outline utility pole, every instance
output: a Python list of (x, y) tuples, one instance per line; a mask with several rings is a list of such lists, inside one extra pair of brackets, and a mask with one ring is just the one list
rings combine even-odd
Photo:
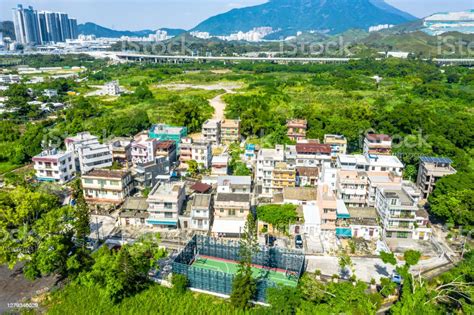
[(97, 239), (97, 243), (99, 243), (100, 234), (99, 233), (99, 228), (98, 219), (96, 216), (95, 220), (96, 218), (96, 231)]

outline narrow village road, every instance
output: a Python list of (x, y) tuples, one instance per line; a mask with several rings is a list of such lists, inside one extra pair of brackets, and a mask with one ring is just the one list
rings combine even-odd
[(220, 94), (213, 98), (209, 100), (209, 104), (214, 108), (214, 113), (212, 119), (223, 120), (225, 111), (226, 104), (222, 99), (224, 95), (236, 93), (235, 90), (243, 87), (242, 83), (228, 82), (218, 82), (220, 83), (206, 84), (208, 85), (200, 84), (188, 84), (182, 83), (157, 85), (156, 88), (165, 88), (169, 90), (176, 90), (176, 91), (188, 89), (200, 89), (213, 91), (216, 90), (224, 90), (225, 93)]

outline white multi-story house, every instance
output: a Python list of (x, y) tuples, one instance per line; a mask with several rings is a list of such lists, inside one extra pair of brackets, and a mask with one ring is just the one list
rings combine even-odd
[(213, 156), (212, 159), (212, 169), (211, 171), (212, 175), (226, 175), (228, 174), (228, 170), (229, 156), (224, 154), (225, 155), (221, 155)]
[(85, 200), (90, 204), (98, 204), (117, 205), (123, 203), (126, 198), (133, 192), (133, 186), (132, 177), (129, 171), (98, 169), (94, 169), (82, 175), (81, 179)]
[(121, 91), (118, 81), (113, 81), (106, 83), (104, 86), (103, 91), (105, 95), (114, 96), (120, 95)]
[(217, 193), (250, 193), (252, 185), (250, 176), (219, 176), (217, 180)]
[(324, 144), (327, 144), (331, 146), (331, 154), (334, 158), (335, 157), (340, 154), (346, 154), (347, 152), (347, 140), (344, 136), (340, 135), (329, 134), (325, 134), (324, 137)]
[(317, 143), (307, 142), (309, 143), (299, 143), (295, 145), (297, 155), (296, 156), (296, 167), (316, 167), (320, 169), (323, 163), (331, 160), (331, 154), (332, 150), (330, 145)]
[(34, 164), (34, 168), (36, 172), (36, 176), (37, 180), (42, 181), (56, 182), (62, 184), (67, 182), (74, 178), (75, 172), (75, 167), (74, 160), (72, 152), (64, 152), (55, 149), (51, 150), (46, 150), (32, 158)]
[(378, 222), (378, 217), (376, 209), (372, 207), (365, 207), (363, 208), (349, 208), (348, 210), (350, 217), (347, 221), (351, 231), (352, 238), (362, 238), (366, 240), (375, 240), (379, 239), (382, 233), (382, 228)]
[(331, 190), (335, 191), (336, 189), (337, 179), (337, 175), (338, 169), (332, 166), (332, 164), (328, 162), (324, 162), (322, 166), (319, 180), (319, 184), (324, 184), (328, 186)]
[(374, 207), (375, 205), (376, 195), (377, 189), (382, 188), (390, 189), (391, 188), (396, 188), (400, 186), (402, 182), (402, 177), (397, 175), (392, 172), (375, 172), (369, 171), (371, 172), (367, 172), (368, 177), (367, 196), (367, 202), (369, 207)]
[(379, 155), (367, 156), (361, 155), (355, 154), (357, 155), (341, 155), (337, 156), (337, 167), (341, 169), (350, 170), (356, 170), (376, 172), (394, 172), (397, 176), (402, 176), (403, 171), (404, 167), (403, 163), (396, 156), (388, 155)]
[[(427, 235), (424, 226), (420, 227), (418, 224), (417, 213), (419, 209), (418, 204), (421, 193), (414, 185), (408, 182), (403, 182), (398, 188), (383, 188), (377, 189), (375, 206), (380, 217), (383, 228), (383, 235), (387, 238), (403, 238), (424, 239)], [(418, 230), (421, 227), (424, 231), (420, 237)]]
[(134, 165), (146, 163), (154, 161), (156, 156), (155, 155), (158, 145), (158, 140), (156, 139), (149, 138), (147, 133), (140, 133), (135, 136), (133, 141), (131, 145), (131, 154), (132, 162)]
[(98, 143), (86, 146), (79, 148), (78, 152), (79, 162), (81, 173), (85, 173), (93, 169), (98, 169), (112, 166), (113, 160), (112, 154), (108, 145)]
[(377, 155), (391, 155), (392, 145), (392, 140), (390, 136), (383, 134), (370, 134), (370, 133), (365, 136), (363, 148), (364, 155), (368, 156)]
[(363, 207), (367, 206), (368, 178), (368, 174), (364, 171), (346, 170), (338, 170), (337, 175), (337, 182), (336, 186), (338, 199), (339, 198), (343, 200), (347, 207), (352, 208)]
[(196, 194), (193, 199), (191, 208), (190, 227), (195, 230), (209, 231), (211, 223), (211, 211), (212, 195), (208, 194)]
[(19, 75), (7, 74), (5, 75), (0, 75), (0, 84), (16, 84), (20, 82), (21, 80), (20, 76)]
[(145, 222), (149, 226), (161, 228), (178, 228), (178, 217), (181, 213), (186, 196), (184, 182), (172, 182), (170, 183), (158, 183), (149, 194), (147, 199), (149, 216)]
[(113, 161), (123, 166), (127, 166), (130, 161), (131, 163), (131, 147), (132, 139), (123, 137), (116, 137), (108, 142), (109, 148), (112, 153)]
[(441, 178), (445, 176), (451, 175), (456, 173), (456, 171), (451, 165), (452, 161), (448, 158), (438, 157), (421, 157), (417, 180), (417, 185), (423, 194), (423, 199), (427, 199), (429, 195), (433, 192), (436, 182)]
[(241, 233), (243, 233), (246, 220), (247, 217), (250, 212), (251, 204), (251, 195), (248, 193), (217, 193), (214, 204), (214, 222), (212, 231), (214, 235), (222, 235), (236, 237)]
[(73, 137), (69, 137), (65, 139), (65, 144), (67, 151), (77, 153), (79, 148), (85, 146), (99, 143), (98, 137), (90, 134), (89, 132), (82, 132), (77, 134), (77, 135)]
[(258, 153), (257, 157), (256, 174), (256, 181), (257, 185), (261, 186), (261, 192), (262, 196), (266, 196), (271, 197), (273, 196), (273, 171), (275, 167), (276, 163), (285, 161), (285, 151), (283, 145), (276, 145), (275, 149), (261, 149)]
[(202, 137), (213, 145), (219, 145), (221, 141), (221, 122), (220, 120), (210, 119), (205, 122), (202, 126)]
[(112, 153), (108, 145), (102, 144), (98, 141), (98, 137), (92, 135), (88, 132), (82, 132), (73, 137), (69, 137), (65, 139), (65, 144), (68, 151), (73, 153), (76, 166), (76, 171), (83, 173), (85, 173), (94, 168), (102, 168), (111, 166), (113, 160)]
[(210, 168), (211, 167), (212, 159), (212, 147), (210, 142), (206, 140), (197, 140), (192, 143), (192, 160), (194, 160), (199, 164), (200, 164), (206, 169)]

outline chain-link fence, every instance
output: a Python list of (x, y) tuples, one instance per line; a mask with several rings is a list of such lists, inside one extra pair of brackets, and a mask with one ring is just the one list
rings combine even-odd
[[(236, 241), (223, 240), (201, 235), (194, 235), (193, 237), (173, 262), (172, 267), (173, 273), (177, 273), (186, 275), (189, 281), (191, 287), (213, 292), (230, 295), (232, 290), (232, 283), (234, 278), (234, 274), (220, 272), (192, 266), (192, 262), (197, 254), (205, 256), (208, 256), (235, 262), (239, 261), (240, 244)], [(261, 246), (258, 251), (252, 255), (252, 264), (272, 269), (279, 269), (287, 272), (291, 272), (299, 280), (304, 268), (304, 252), (279, 248), (272, 248)], [(257, 280), (257, 295), (256, 299), (259, 301), (265, 301), (267, 288), (278, 286), (272, 281), (266, 278)]]

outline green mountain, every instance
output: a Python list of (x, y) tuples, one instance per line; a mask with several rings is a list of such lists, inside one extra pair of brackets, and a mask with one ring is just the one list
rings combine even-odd
[(395, 8), (380, 0), (272, 0), (260, 5), (232, 10), (226, 13), (220, 14), (210, 18), (197, 25), (193, 30), (207, 32), (213, 35), (226, 35), (240, 31), (249, 31), (256, 27), (271, 27), (275, 30), (283, 31), (285, 35), (290, 33), (294, 34), (298, 31), (306, 31), (313, 30), (333, 34), (341, 33), (349, 29), (367, 29), (371, 26), (382, 24), (401, 24), (416, 19), (410, 15)]
[[(91, 22), (86, 22), (88, 23), (78, 25), (78, 30), (79, 34), (90, 35), (94, 35), (98, 37), (119, 38), (123, 36), (136, 37), (140, 37), (147, 36), (156, 32), (156, 30), (150, 30), (128, 31), (129, 30), (121, 31), (115, 30), (107, 28)], [(182, 29), (161, 28), (160, 30), (167, 31), (169, 36), (176, 36), (186, 31)]]

